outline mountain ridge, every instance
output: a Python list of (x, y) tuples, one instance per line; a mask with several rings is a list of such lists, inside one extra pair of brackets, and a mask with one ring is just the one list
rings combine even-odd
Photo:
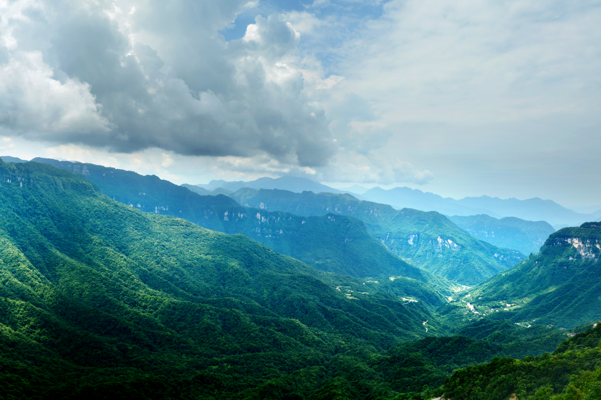
[(286, 255), (300, 259), (319, 269), (362, 278), (375, 277), (405, 276), (426, 284), (430, 281), (440, 289), (448, 284), (435, 278), (395, 256), (381, 243), (368, 234), (363, 223), (350, 217), (336, 216), (308, 218), (281, 212), (273, 212), (240, 206), (236, 201), (223, 195), (211, 196), (201, 196), (182, 187), (154, 176), (142, 176), (136, 173), (89, 164), (65, 162), (48, 159), (35, 159), (34, 162), (43, 162), (70, 171), (81, 174), (100, 188), (103, 193), (115, 200), (146, 212), (181, 217), (208, 229), (230, 234), (241, 233)]
[[(17, 398), (212, 399), (278, 399), (282, 400), (350, 398), (359, 399), (427, 399), (444, 394), (468, 392), (484, 381), (472, 378), (473, 385), (457, 386), (458, 378), (469, 376), (474, 369), (481, 375), (493, 377), (500, 364), (495, 356), (537, 355), (553, 349), (566, 332), (541, 326), (528, 329), (505, 321), (483, 321), (474, 325), (456, 326), (464, 336), (433, 337), (450, 331), (432, 304), (403, 297), (394, 290), (396, 279), (379, 284), (319, 271), (243, 236), (213, 232), (180, 218), (145, 212), (110, 199), (84, 176), (38, 163), (10, 164), (0, 161), (0, 384), (4, 396)], [(580, 334), (556, 348), (553, 359), (546, 354), (534, 359), (536, 376), (544, 378), (549, 364), (561, 366), (561, 385), (570, 373), (591, 367), (588, 352), (599, 340), (598, 332)], [(469, 365), (488, 360), (493, 367)], [(345, 216), (328, 214), (339, 220)]]
[(286, 190), (298, 193), (305, 191), (337, 193), (342, 193), (343, 191), (329, 187), (318, 182), (310, 179), (292, 176), (282, 176), (284, 177), (274, 178), (265, 177), (257, 179), (253, 181), (234, 181), (214, 180), (206, 184), (198, 184), (197, 186), (212, 191), (218, 188), (222, 188), (234, 192), (242, 188), (246, 187), (254, 189), (275, 189)]
[(414, 264), (448, 279), (457, 280), (462, 284), (473, 285), (486, 279), (498, 272), (514, 265), (525, 256), (515, 250), (501, 249), (477, 239), (458, 227), (446, 217), (436, 212), (427, 212), (411, 209), (395, 210), (392, 206), (360, 200), (348, 194), (337, 194), (305, 192), (299, 194), (281, 190), (275, 190), (243, 188), (229, 196), (242, 204), (264, 209), (286, 211), (305, 216), (332, 213), (352, 216), (364, 222), (369, 233), (388, 247), (393, 253)]

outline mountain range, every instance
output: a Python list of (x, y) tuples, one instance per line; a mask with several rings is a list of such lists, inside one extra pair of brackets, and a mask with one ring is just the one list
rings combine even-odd
[[(444, 280), (405, 263), (398, 276), (382, 279), (351, 276), (352, 267), (343, 274), (325, 272), (276, 251), (244, 235), (214, 232), (177, 216), (183, 214), (223, 227), (245, 225), (246, 219), (221, 210), (257, 210), (261, 217), (287, 219), (313, 226), (296, 240), (339, 256), (346, 248), (329, 247), (328, 236), (337, 240), (339, 232), (376, 232), (376, 226), (389, 228), (390, 237), (408, 227), (427, 237), (432, 229), (457, 229), (474, 242), (461, 242), (475, 247), (472, 255), (481, 257), (486, 246), (442, 215), (360, 201), (348, 195), (241, 189), (237, 193), (248, 201), (269, 200), (256, 208), (245, 207), (225, 196), (203, 196), (154, 177), (85, 164), (50, 161), (0, 164), (0, 385), (3, 398), (174, 399), (421, 399), (444, 398), (505, 400), (510, 397), (561, 400), (595, 398), (601, 379), (601, 326), (591, 323), (599, 316), (598, 281), (601, 252), (601, 224), (593, 222), (551, 233), (539, 252), (473, 288), (454, 293), (444, 292)], [(269, 209), (291, 200), (299, 215)], [(377, 253), (372, 236), (363, 250), (365, 258)], [(381, 244), (382, 251), (402, 263)], [(112, 190), (115, 200), (104, 193)]]
[[(386, 207), (382, 204), (358, 200), (353, 196), (322, 193), (318, 194), (311, 193), (293, 194), (287, 191), (273, 190), (254, 190), (247, 188), (243, 188), (227, 195), (240, 203), (258, 208), (272, 209), (294, 213), (301, 215), (321, 215), (326, 212), (334, 212), (354, 216), (364, 221), (368, 226), (372, 224), (381, 225), (380, 220), (395, 213), (392, 207)], [(538, 252), (540, 248), (549, 235), (555, 231), (552, 226), (543, 221), (535, 222), (509, 217), (498, 219), (483, 214), (464, 217), (454, 216), (448, 218), (465, 231), (477, 238), (499, 247), (514, 249), (526, 254)], [(380, 207), (380, 217), (357, 212), (362, 204)], [(347, 204), (346, 208), (341, 205)]]
[(351, 216), (363, 221), (369, 233), (384, 244), (394, 253), (410, 263), (425, 269), (435, 274), (465, 285), (474, 285), (514, 265), (523, 259), (524, 255), (515, 250), (499, 248), (475, 238), (457, 226), (445, 216), (436, 212), (427, 212), (411, 209), (396, 210), (388, 205), (359, 200), (348, 194), (340, 194), (304, 192), (300, 194), (287, 191), (243, 188), (229, 195), (241, 204), (262, 209), (284, 211), (306, 216), (323, 215), (330, 213)]
[[(284, 176), (279, 178), (264, 177), (253, 181), (236, 181), (214, 180), (207, 184), (183, 185), (189, 189), (202, 195), (230, 194), (242, 188), (287, 190), (297, 193), (308, 191), (320, 193), (350, 194), (359, 199), (390, 205), (397, 209), (406, 208), (411, 208), (423, 211), (435, 211), (448, 216), (471, 216), (483, 214), (499, 219), (507, 217), (513, 217), (529, 221), (546, 221), (556, 229), (571, 226), (576, 226), (585, 222), (601, 220), (601, 209), (593, 207), (579, 207), (584, 212), (577, 212), (562, 206), (553, 201), (536, 198), (521, 200), (514, 198), (502, 199), (485, 195), (477, 197), (468, 197), (458, 200), (419, 190), (406, 187), (398, 187), (388, 190), (377, 187), (368, 190), (363, 187), (356, 185), (343, 189), (336, 189), (307, 178), (291, 176)], [(1, 158), (9, 162), (27, 162), (17, 158), (3, 155)]]
[(362, 197), (367, 200), (391, 205), (397, 209), (405, 207), (414, 208), (426, 211), (437, 211), (448, 216), (468, 216), (480, 214), (485, 214), (495, 218), (514, 217), (530, 221), (545, 221), (557, 228), (568, 226), (578, 225), (584, 222), (601, 219), (601, 210), (588, 214), (581, 214), (566, 208), (551, 200), (545, 200), (538, 198), (519, 200), (515, 198), (503, 199), (488, 196), (468, 197), (458, 200), (416, 190), (405, 187), (386, 190), (376, 187), (364, 193)]
[(286, 190), (298, 193), (305, 191), (311, 191), (317, 193), (323, 192), (336, 193), (343, 193), (343, 191), (327, 186), (315, 181), (305, 178), (290, 176), (284, 176), (279, 178), (273, 178), (265, 177), (252, 181), (235, 181), (213, 180), (207, 184), (202, 184), (194, 185), (206, 190), (211, 191), (220, 188), (234, 192), (242, 188), (263, 189), (275, 189)]
[[(89, 164), (74, 163), (47, 159), (34, 159), (57, 167), (82, 174), (101, 189), (103, 193), (116, 200), (143, 210), (185, 218), (206, 228), (228, 233), (242, 233), (269, 246), (282, 253), (297, 258), (323, 270), (361, 277), (381, 277), (408, 276), (426, 282), (420, 269), (409, 274), (410, 264), (423, 268), (437, 276), (464, 285), (476, 284), (513, 265), (525, 257), (517, 251), (497, 248), (474, 238), (438, 213), (426, 213), (415, 210), (398, 212), (389, 206), (367, 202), (361, 203), (351, 195), (341, 195), (343, 200), (351, 202), (343, 207), (347, 209), (357, 208), (356, 212), (342, 213), (334, 203), (339, 202), (340, 195), (326, 194), (316, 195), (312, 192), (296, 193), (278, 190), (272, 192), (285, 196), (284, 203), (288, 208), (294, 202), (321, 209), (319, 213), (302, 213), (296, 209), (266, 208), (256, 201), (251, 208), (243, 201), (244, 207), (224, 196), (201, 196), (156, 177), (144, 177), (135, 173)], [(239, 193), (254, 193), (254, 189), (244, 188)], [(317, 201), (309, 201), (306, 196), (316, 196)], [(264, 189), (260, 193), (273, 193)], [(421, 232), (426, 225), (428, 231)], [(408, 218), (395, 218), (400, 215)]]
[(309, 218), (289, 213), (268, 211), (259, 208), (243, 207), (230, 198), (223, 195), (211, 196), (201, 196), (182, 187), (154, 176), (142, 176), (136, 173), (102, 166), (44, 159), (36, 159), (33, 161), (52, 165), (61, 169), (83, 175), (88, 180), (98, 186), (102, 193), (117, 201), (142, 211), (182, 218), (209, 229), (230, 234), (241, 233), (270, 247), (281, 253), (301, 260), (321, 270), (357, 277), (386, 278), (393, 276), (402, 276), (417, 280), (413, 285), (408, 285), (408, 290), (435, 282), (441, 288), (449, 285), (445, 282), (427, 276), (427, 272), (410, 265), (393, 254), (381, 243), (368, 234), (363, 223), (352, 218), (330, 215)]
[(545, 221), (557, 228), (568, 226), (578, 225), (586, 221), (601, 220), (601, 209), (588, 213), (579, 213), (562, 206), (551, 200), (545, 200), (538, 198), (519, 200), (515, 198), (503, 199), (483, 195), (479, 197), (468, 197), (458, 200), (419, 190), (406, 187), (398, 187), (388, 190), (377, 187), (368, 190), (357, 185), (343, 190), (335, 189), (306, 178), (286, 176), (277, 179), (263, 178), (254, 181), (246, 182), (241, 181), (229, 182), (222, 180), (215, 180), (205, 185), (195, 185), (210, 191), (220, 188), (234, 192), (242, 188), (263, 189), (275, 189), (286, 190), (298, 193), (305, 191), (336, 193), (350, 193), (359, 199), (390, 205), (397, 209), (406, 208), (411, 208), (423, 211), (435, 211), (448, 216), (469, 216), (484, 214), (497, 218), (514, 217), (530, 221)]
[(0, 375), (4, 394), (12, 392), (28, 397), (41, 391), (56, 398), (101, 398), (111, 392), (120, 393), (117, 398), (128, 398), (132, 392), (174, 394), (187, 398), (228, 398), (239, 391), (253, 389), (269, 380), (303, 369), (322, 377), (318, 367), (335, 354), (363, 347), (386, 349), (401, 340), (425, 337), (425, 320), (430, 331), (438, 329), (436, 320), (422, 301), (407, 301), (352, 278), (320, 272), (241, 235), (228, 235), (212, 232), (182, 219), (143, 212), (109, 199), (83, 177), (39, 163), (7, 164), (0, 161), (0, 243), (1, 276), (0, 295)]

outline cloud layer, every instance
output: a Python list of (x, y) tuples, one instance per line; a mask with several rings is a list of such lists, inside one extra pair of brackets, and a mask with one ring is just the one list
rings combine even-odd
[(157, 147), (182, 155), (251, 157), (264, 154), (284, 164), (314, 167), (326, 165), (336, 150), (322, 106), (305, 97), (303, 76), (285, 61), (295, 51), (300, 36), (282, 16), (257, 17), (256, 23), (249, 26), (243, 39), (225, 43), (218, 31), (231, 23), (246, 1), (214, 1), (198, 2), (193, 0), (93, 2), (19, 0), (0, 4), (0, 123), (4, 131), (24, 138), (59, 143), (73, 143), (109, 149), (118, 152), (134, 152)]

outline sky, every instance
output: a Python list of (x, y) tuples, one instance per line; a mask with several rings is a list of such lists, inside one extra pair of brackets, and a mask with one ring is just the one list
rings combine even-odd
[(70, 1), (66, 0), (0, 0), (0, 154), (23, 158), (46, 157), (93, 163), (150, 174), (178, 183), (205, 183), (213, 179), (245, 180), (286, 175), (303, 176), (335, 186), (406, 186), (455, 198), (481, 195), (552, 199), (568, 207), (601, 205), (601, 0), (560, 1), (426, 0), (169, 0)]

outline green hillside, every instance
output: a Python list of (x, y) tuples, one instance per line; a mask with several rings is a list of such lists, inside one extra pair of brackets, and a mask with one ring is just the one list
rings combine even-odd
[(497, 276), (470, 292), (473, 305), (483, 314), (488, 314), (492, 317), (509, 318), (516, 322), (528, 324), (549, 324), (569, 328), (597, 318), (601, 315), (601, 302), (599, 295), (601, 288), (601, 264), (598, 260), (601, 256), (601, 223), (585, 223), (581, 227), (561, 229), (550, 236), (538, 254), (532, 255), (516, 267)]
[[(471, 386), (452, 386), (461, 370), (448, 379), (455, 369), (490, 361), (496, 356), (536, 356), (553, 349), (567, 332), (541, 326), (526, 328), (504, 321), (480, 321), (475, 324), (451, 327), (433, 311), (438, 299), (425, 285), (406, 277), (378, 282), (361, 280), (319, 271), (241, 235), (230, 235), (209, 231), (182, 219), (143, 212), (111, 200), (81, 176), (36, 163), (8, 164), (0, 162), (0, 385), (2, 398), (125, 399), (384, 399), (429, 398), (454, 390), (472, 391)], [(595, 339), (587, 333), (559, 346), (562, 355), (584, 350), (582, 366), (593, 365), (587, 349)], [(560, 360), (568, 367), (561, 376), (552, 371), (536, 372), (539, 383), (547, 376), (563, 378), (580, 369)], [(458, 329), (459, 337), (437, 337)], [(413, 295), (399, 294), (413, 283)]]
[(208, 229), (232, 234), (240, 233), (269, 246), (280, 253), (296, 258), (320, 270), (363, 278), (371, 278), (404, 276), (426, 283), (433, 283), (444, 291), (447, 283), (405, 262), (390, 252), (382, 243), (370, 236), (362, 222), (353, 218), (332, 215), (308, 218), (283, 212), (272, 212), (257, 208), (243, 207), (230, 198), (222, 195), (212, 196), (201, 196), (186, 189), (154, 176), (144, 176), (131, 172), (89, 164), (74, 163), (45, 159), (35, 159), (34, 161), (47, 163), (62, 169), (81, 174), (88, 180), (98, 186), (102, 193), (113, 199), (143, 211), (183, 218)]
[[(341, 368), (355, 368), (357, 357), (368, 357), (403, 340), (419, 338), (440, 329), (440, 325), (422, 301), (408, 301), (357, 280), (318, 271), (240, 235), (227, 235), (209, 231), (182, 219), (144, 213), (109, 199), (83, 178), (39, 163), (10, 164), (0, 163), (0, 242), (0, 385), (8, 398), (246, 398), (260, 388), (277, 379), (296, 380), (298, 386), (286, 387), (278, 398), (291, 398), (286, 393), (328, 392), (328, 382), (336, 378), (326, 366), (336, 362)], [(368, 384), (358, 398), (374, 398), (379, 388)]]
[[(536, 357), (526, 357), (522, 359), (496, 358), (489, 363), (469, 367), (455, 372), (445, 383), (441, 390), (446, 398), (472, 400), (480, 399), (497, 400), (505, 400), (512, 398), (522, 400), (592, 400), (601, 398), (601, 325), (596, 324), (594, 328), (575, 336), (559, 345), (555, 352)], [(409, 398), (400, 396), (396, 399)], [(424, 398), (428, 396), (419, 396), (418, 398)]]
[(391, 206), (359, 200), (349, 194), (340, 194), (304, 192), (300, 194), (278, 190), (256, 190), (245, 188), (239, 190), (230, 196), (242, 205), (264, 209), (284, 211), (306, 216), (315, 215), (319, 216), (331, 213), (351, 216), (364, 222), (369, 233), (384, 244), (394, 253), (412, 264), (423, 268), (439, 276), (470, 286), (477, 284), (508, 268), (512, 267), (525, 257), (516, 250), (499, 248), (473, 237), (444, 216), (436, 212), (426, 212), (410, 209), (395, 210)]
[(456, 224), (456, 225), (465, 230), (475, 237), (499, 247), (510, 248), (522, 252), (523, 254), (538, 253), (540, 249), (550, 234), (554, 233), (555, 229), (551, 225), (544, 221), (533, 222), (513, 217), (509, 217), (498, 219), (483, 214), (471, 216), (453, 216), (448, 218)]

